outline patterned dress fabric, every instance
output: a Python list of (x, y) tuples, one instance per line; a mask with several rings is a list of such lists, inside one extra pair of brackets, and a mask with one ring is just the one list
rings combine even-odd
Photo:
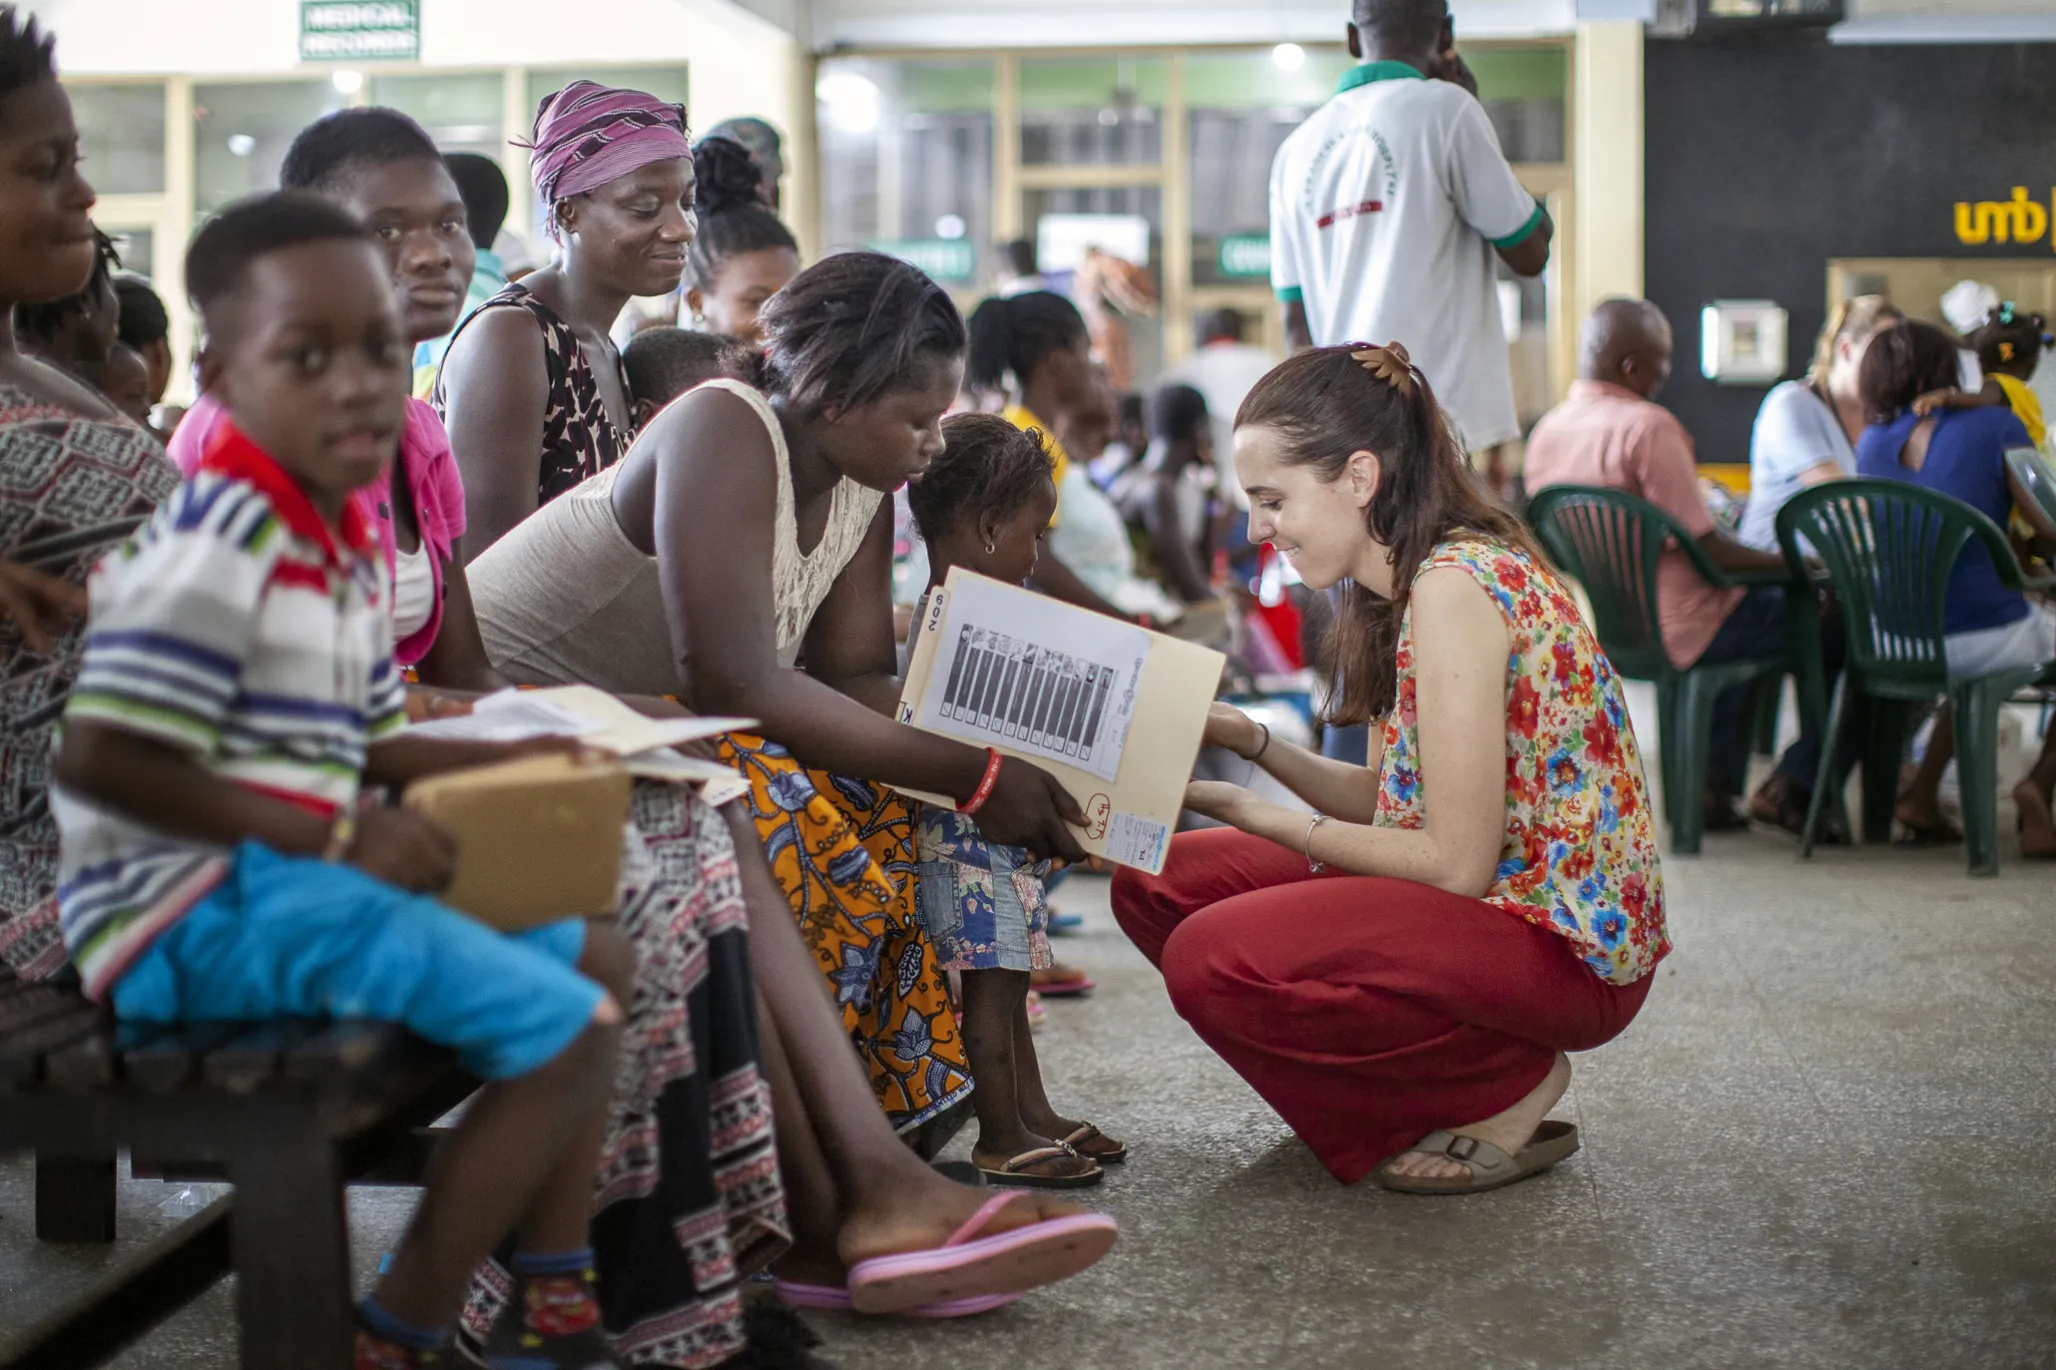
[[(741, 1292), (746, 1277), (770, 1264), (790, 1243), (790, 1226), (776, 1157), (769, 1086), (759, 1068), (761, 1052), (735, 843), (725, 822), (684, 787), (643, 781), (634, 790), (633, 829), (625, 855), (620, 920), (639, 962), (595, 1189), (592, 1229), (604, 1329), (616, 1354), (632, 1364), (700, 1370), (738, 1355), (745, 1346)], [(512, 1287), (504, 1262), (493, 1262), (476, 1277), (462, 1322), (466, 1339), (481, 1343)]]
[[(479, 318), (496, 309), (519, 308), (533, 316), (542, 328), (549, 389), (541, 441), (538, 504), (545, 504), (620, 460), (636, 434), (618, 428), (604, 406), (592, 368), (570, 325), (519, 282), (513, 282), (461, 323), (450, 344)], [(439, 416), (448, 421), (448, 402), (444, 381), (438, 378), (432, 402)], [(627, 373), (617, 354), (615, 360), (624, 393), (628, 393)]]
[(883, 786), (808, 770), (781, 747), (752, 735), (730, 734), (720, 739), (721, 759), (748, 780), (752, 792), (745, 799), (775, 879), (786, 895), (803, 934), (833, 992), (845, 1026), (889, 1121), (901, 1132), (913, 1130), (969, 1097), (973, 1086), (943, 977), (916, 915), (914, 903), (914, 805)]
[[(1660, 866), (1640, 752), (1628, 717), (1622, 685), (1561, 580), (1521, 550), (1487, 540), (1456, 540), (1438, 546), (1419, 569), (1458, 568), (1475, 579), (1496, 603), (1511, 633), (1507, 691), (1507, 836), (1487, 902), (1565, 937), (1595, 975), (1617, 985), (1633, 984), (1650, 973), (1668, 950)], [(1386, 721), (1376, 825), (1417, 829), (1427, 822), (1417, 727), (1412, 615), (1409, 607), (1398, 638), (1396, 707)]]
[[(20, 562), (83, 587), (92, 564), (135, 531), (178, 483), (179, 475), (153, 436), (126, 420), (95, 420), (49, 405), (15, 387), (0, 386), (0, 560)], [(52, 735), (79, 669), (84, 623), (65, 625), (50, 656), (31, 652), (13, 627), (0, 627), (0, 962), (29, 978), (49, 975), (66, 963), (53, 900), (58, 868), (58, 836), (47, 800)]]
[(920, 811), (916, 896), (921, 921), (943, 970), (1029, 970), (1050, 968), (1054, 960), (1048, 937), (1047, 861), (1034, 861), (1023, 848), (987, 841), (973, 819), (950, 810), (924, 804)]

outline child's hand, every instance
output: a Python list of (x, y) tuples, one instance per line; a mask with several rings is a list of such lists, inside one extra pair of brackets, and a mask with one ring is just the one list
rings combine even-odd
[(396, 807), (375, 807), (360, 813), (355, 837), (344, 855), (345, 861), (377, 879), (410, 892), (436, 894), (448, 886), (454, 874), (457, 847), (451, 836), (418, 814)]
[(1916, 416), (1925, 417), (1940, 409), (1955, 407), (1963, 397), (1958, 389), (1952, 387), (1924, 393), (1915, 399), (1912, 406)]

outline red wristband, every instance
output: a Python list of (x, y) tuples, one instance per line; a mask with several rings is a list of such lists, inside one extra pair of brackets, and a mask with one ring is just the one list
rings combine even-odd
[(987, 747), (989, 760), (980, 782), (971, 799), (959, 807), (958, 812), (966, 816), (974, 815), (988, 799), (996, 784), (1003, 758), (996, 748)]

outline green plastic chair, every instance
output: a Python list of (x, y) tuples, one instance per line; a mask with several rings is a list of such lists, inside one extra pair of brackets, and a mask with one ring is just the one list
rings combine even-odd
[[(2056, 586), (2056, 577), (2027, 578), (2003, 532), (1984, 513), (1951, 496), (1896, 480), (1842, 480), (1802, 492), (1780, 509), (1775, 526), (1787, 560), (1798, 564), (1802, 538), (1820, 559), (1841, 605), (1847, 640), (1846, 663), (1830, 702), (1825, 740), (1836, 737), (1850, 692), (1912, 704), (1946, 694), (1952, 702), (1969, 871), (1987, 877), (1997, 874), (1997, 721), (2000, 708), (2014, 692), (2049, 676), (2055, 663), (2046, 662), (1951, 682), (1943, 642), (1946, 587), (1959, 556), (1975, 541), (1990, 553), (2003, 584), (2018, 591)], [(1802, 842), (1802, 855), (1810, 856), (1815, 823), (1829, 787), (1827, 760), (1835, 748), (1824, 744), (1822, 772), (1817, 780)]]
[[(1657, 689), (1660, 773), (1674, 852), (1697, 855), (1702, 845), (1703, 801), (1714, 699), (1725, 689), (1754, 681), (1763, 687), (1753, 702), (1759, 709), (1790, 668), (1789, 654), (1677, 669), (1666, 652), (1657, 611), (1657, 568), (1664, 551), (1681, 547), (1707, 582), (1724, 589), (1745, 583), (1716, 567), (1693, 536), (1661, 509), (1627, 492), (1600, 487), (1553, 484), (1535, 493), (1527, 514), (1553, 559), (1584, 586), (1594, 616), (1596, 636), (1618, 675), (1654, 683)], [(1739, 733), (1746, 746), (1755, 731), (1747, 725)]]

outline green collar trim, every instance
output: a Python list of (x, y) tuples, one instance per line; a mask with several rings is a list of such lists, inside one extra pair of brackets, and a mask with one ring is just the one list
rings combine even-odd
[(1337, 94), (1374, 82), (1389, 80), (1411, 79), (1416, 80), (1425, 79), (1424, 74), (1409, 64), (1397, 61), (1376, 61), (1358, 65), (1343, 74), (1338, 85)]

